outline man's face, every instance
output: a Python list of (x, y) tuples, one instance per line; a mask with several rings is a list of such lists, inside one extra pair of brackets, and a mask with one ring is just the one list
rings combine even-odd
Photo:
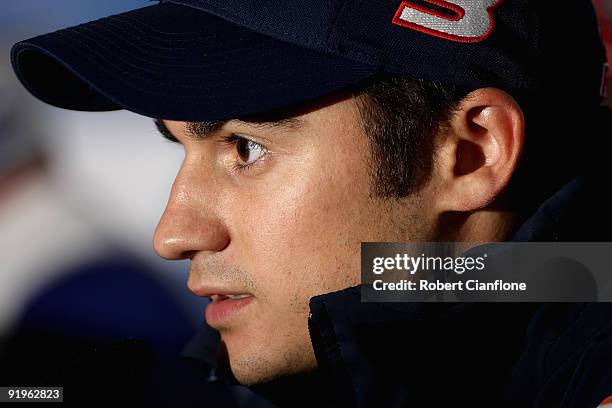
[[(362, 129), (354, 99), (345, 98), (279, 123), (247, 123), (235, 120), (210, 129), (207, 137), (194, 137), (185, 122), (164, 121), (167, 128), (185, 147), (185, 159), (174, 183), (169, 201), (155, 234), (155, 249), (162, 257), (173, 259), (191, 258), (188, 286), (198, 296), (215, 296), (206, 313), (207, 322), (219, 331), (227, 349), (232, 370), (237, 379), (244, 384), (256, 384), (280, 376), (314, 369), (316, 363), (307, 328), (308, 301), (313, 296), (350, 287), (360, 283), (360, 242), (365, 241), (398, 241), (424, 238), (427, 214), (420, 207), (418, 198), (401, 202), (370, 197), (371, 184), (368, 140)], [(234, 295), (234, 299), (216, 294)]]

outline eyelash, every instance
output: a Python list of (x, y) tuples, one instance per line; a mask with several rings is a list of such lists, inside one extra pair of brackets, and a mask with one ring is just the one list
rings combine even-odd
[(237, 161), (232, 165), (232, 170), (238, 172), (246, 171), (250, 169), (254, 165), (267, 155), (268, 151), (264, 146), (257, 142), (251, 139), (235, 134), (230, 134), (222, 137), (223, 143), (237, 147), (237, 143), (242, 140), (254, 143), (261, 147), (264, 152), (261, 158), (254, 161), (246, 164), (242, 164)]

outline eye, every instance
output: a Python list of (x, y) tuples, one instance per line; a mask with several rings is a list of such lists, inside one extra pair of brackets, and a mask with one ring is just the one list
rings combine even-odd
[(229, 145), (234, 149), (238, 156), (238, 158), (234, 159), (233, 168), (235, 170), (246, 170), (268, 154), (268, 150), (260, 144), (246, 137), (235, 134), (231, 134), (222, 138), (223, 142)]
[(243, 163), (240, 165), (249, 165), (255, 162), (260, 159), (266, 154), (266, 150), (260, 145), (252, 140), (248, 139), (235, 135), (236, 139), (235, 141), (236, 145), (237, 152), (240, 159)]

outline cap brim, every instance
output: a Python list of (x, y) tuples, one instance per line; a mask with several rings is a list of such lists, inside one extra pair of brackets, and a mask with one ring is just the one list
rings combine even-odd
[(281, 108), (309, 101), (368, 78), (377, 71), (375, 67), (277, 40), (242, 27), (197, 9), (166, 3), (162, 3), (105, 18), (17, 43), (11, 51), (12, 63), (18, 78), (34, 96), (54, 106), (75, 110), (98, 111), (125, 109), (150, 117), (188, 121), (229, 119)]

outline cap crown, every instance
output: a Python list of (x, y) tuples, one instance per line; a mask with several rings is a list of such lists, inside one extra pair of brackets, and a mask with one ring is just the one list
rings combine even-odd
[(284, 41), (381, 67), (384, 71), (410, 74), (419, 78), (449, 82), (468, 88), (496, 86), (509, 90), (538, 89), (550, 91), (561, 87), (565, 93), (576, 93), (599, 97), (605, 50), (601, 41), (592, 4), (587, 0), (571, 0), (560, 2), (517, 0), (384, 0), (311, 0), (307, 1), (287, 0), (165, 0), (169, 2), (185, 5), (207, 11), (237, 24)]

